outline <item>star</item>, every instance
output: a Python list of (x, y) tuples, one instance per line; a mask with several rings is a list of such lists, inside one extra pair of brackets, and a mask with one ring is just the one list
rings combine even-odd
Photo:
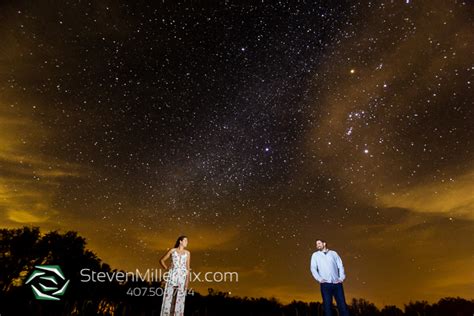
[[(65, 230), (78, 229), (94, 241), (92, 249), (105, 258), (113, 258), (118, 268), (137, 266), (173, 244), (180, 232), (189, 234), (191, 243), (199, 244), (193, 263), (197, 266), (237, 267), (244, 273), (256, 271), (249, 258), (273, 262), (259, 266), (260, 277), (224, 286), (235, 295), (254, 295), (257, 287), (284, 300), (294, 300), (294, 290), (309, 278), (306, 269), (295, 269), (292, 278), (277, 278), (289, 269), (280, 256), (294, 256), (293, 265), (307, 265), (307, 251), (317, 237), (327, 237), (345, 259), (355, 253), (358, 259), (347, 262), (351, 277), (357, 278), (370, 263), (373, 286), (363, 288), (362, 281), (350, 284), (352, 293), (365, 292), (367, 300), (407, 303), (417, 291), (403, 291), (403, 284), (414, 279), (421, 284), (433, 284), (437, 280), (403, 264), (411, 254), (422, 253), (423, 263), (454, 272), (439, 281), (463, 284), (470, 259), (474, 222), (469, 209), (473, 192), (474, 111), (471, 105), (473, 64), (469, 57), (470, 22), (467, 1), (399, 1), (323, 1), (317, 5), (297, 0), (289, 6), (276, 3), (237, 5), (176, 6), (164, 3), (131, 6), (119, 2), (95, 9), (81, 2), (72, 7), (58, 0), (49, 7), (2, 4), (3, 32), (0, 37), (5, 47), (22, 48), (5, 51), (0, 59), (0, 145), (9, 149), (0, 153), (0, 184), (2, 209), (0, 221), (9, 226), (30, 222)], [(438, 250), (438, 236), (443, 234), (446, 244), (456, 244), (456, 260)], [(105, 245), (118, 243), (119, 237), (144, 258), (128, 255)], [(433, 301), (453, 293), (447, 289), (427, 292), (426, 298)], [(376, 290), (388, 284), (395, 286), (391, 294)], [(60, 13), (49, 24), (36, 23), (50, 19), (49, 11)], [(471, 295), (466, 287), (458, 287), (455, 295)], [(418, 240), (410, 244), (391, 242), (399, 238)], [(311, 290), (297, 295), (312, 301)], [(206, 284), (196, 284), (199, 290), (207, 291)], [(68, 32), (54, 32), (58, 24)], [(273, 241), (279, 247), (264, 247)], [(429, 260), (434, 253), (440, 260)], [(394, 272), (385, 279), (387, 269)]]

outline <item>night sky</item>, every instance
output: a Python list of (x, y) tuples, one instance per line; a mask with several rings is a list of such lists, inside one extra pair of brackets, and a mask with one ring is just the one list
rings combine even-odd
[(322, 238), (342, 256), (346, 269), (346, 298), (363, 297), (377, 304), (401, 304), (423, 299), (431, 302), (446, 296), (474, 297), (474, 211), (473, 4), (466, 1), (330, 1), (312, 2), (254, 1), (255, 5), (226, 1), (201, 1), (120, 4), (116, 1), (78, 2), (52, 1), (0, 3), (0, 220), (3, 227), (39, 226), (43, 232), (76, 230), (87, 239), (88, 247), (113, 268), (132, 270), (159, 267), (158, 260), (181, 233), (188, 236), (193, 271), (238, 271), (240, 282), (190, 284), (203, 294), (209, 286), (238, 296), (275, 297), (283, 302), (320, 300), (319, 287), (308, 269), (316, 238)]

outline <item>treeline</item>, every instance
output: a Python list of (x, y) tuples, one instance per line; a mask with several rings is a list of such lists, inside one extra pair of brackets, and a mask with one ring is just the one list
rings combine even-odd
[[(157, 282), (131, 281), (125, 283), (107, 282), (82, 283), (79, 271), (85, 267), (94, 271), (117, 272), (104, 263), (91, 251), (86, 248), (86, 241), (75, 232), (69, 231), (62, 235), (56, 231), (41, 234), (38, 227), (26, 227), (19, 229), (0, 229), (0, 316), (19, 315), (160, 315), (162, 296), (135, 296), (127, 294), (129, 288), (162, 288), (162, 284)], [(236, 297), (210, 289), (206, 295), (195, 293), (186, 297), (185, 316), (265, 316), (269, 315), (282, 316), (324, 316), (323, 309), (320, 302), (309, 303), (297, 301), (284, 305), (274, 299), (260, 298)], [(423, 302), (412, 302), (404, 306), (403, 310), (395, 306), (386, 306), (381, 309), (364, 299), (354, 299), (349, 305), (351, 315), (383, 316), (474, 316), (474, 301), (460, 298), (445, 298), (434, 304)], [(59, 265), (70, 282), (66, 291), (59, 301), (36, 300), (29, 285), (24, 284), (35, 265), (48, 265)], [(333, 315), (337, 315), (336, 309)]]

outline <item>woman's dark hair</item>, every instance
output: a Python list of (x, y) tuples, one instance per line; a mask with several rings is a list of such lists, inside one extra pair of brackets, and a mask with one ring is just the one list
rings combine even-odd
[(181, 241), (185, 238), (187, 238), (187, 236), (181, 235), (183, 236), (179, 236), (175, 244), (174, 248), (178, 248), (180, 244)]

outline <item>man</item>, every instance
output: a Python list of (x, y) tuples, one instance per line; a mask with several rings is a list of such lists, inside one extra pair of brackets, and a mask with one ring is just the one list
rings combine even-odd
[(345, 278), (345, 273), (342, 261), (337, 252), (327, 249), (327, 243), (323, 240), (318, 239), (316, 242), (317, 251), (312, 254), (310, 268), (312, 275), (320, 284), (325, 314), (327, 316), (331, 316), (332, 312), (331, 309), (333, 296), (335, 298), (340, 316), (347, 316), (349, 315), (347, 306), (345, 300), (343, 287), (342, 283)]

